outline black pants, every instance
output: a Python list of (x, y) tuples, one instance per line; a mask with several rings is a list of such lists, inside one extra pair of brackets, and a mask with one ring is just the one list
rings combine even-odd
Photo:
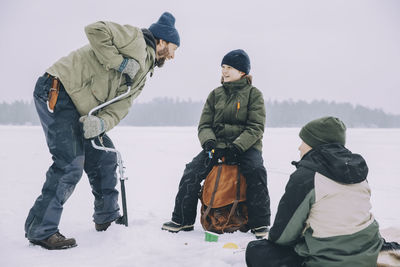
[(292, 247), (281, 246), (270, 241), (265, 239), (262, 240), (252, 241), (248, 244), (246, 251), (246, 263), (248, 267), (302, 267), (303, 258), (297, 255)]
[[(258, 150), (251, 148), (240, 155), (239, 160), (239, 171), (243, 174), (246, 179), (247, 187), (246, 203), (248, 208), (249, 219), (248, 224), (250, 228), (255, 228), (261, 226), (270, 226), (270, 200), (267, 185), (267, 174), (263, 162), (262, 153)], [(206, 177), (216, 163), (215, 159), (209, 165), (209, 157), (203, 150), (188, 164), (187, 164), (179, 185), (179, 189), (175, 201), (175, 205), (172, 217), (172, 221), (185, 225), (192, 225), (195, 221), (197, 211), (198, 195), (201, 188), (201, 183)]]

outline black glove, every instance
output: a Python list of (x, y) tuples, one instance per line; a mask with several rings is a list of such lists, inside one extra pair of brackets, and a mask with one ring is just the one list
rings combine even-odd
[(204, 150), (204, 151), (208, 152), (213, 150), (214, 148), (215, 150), (216, 145), (216, 141), (212, 140), (209, 140), (205, 142), (203, 146)]
[(209, 140), (205, 142), (203, 146), (204, 152), (208, 154), (210, 158), (212, 158), (215, 151), (212, 150), (215, 150), (216, 145), (216, 141), (214, 140)]
[(225, 163), (228, 164), (236, 164), (238, 163), (238, 159), (241, 153), (241, 150), (236, 146), (232, 144), (227, 147), (225, 151)]
[(213, 156), (213, 157), (215, 160), (215, 162), (218, 162), (218, 159), (221, 159), (225, 154), (225, 149), (216, 148), (214, 151)]

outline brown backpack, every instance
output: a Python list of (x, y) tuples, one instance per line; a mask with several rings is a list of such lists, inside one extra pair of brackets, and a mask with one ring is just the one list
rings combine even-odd
[(244, 176), (239, 173), (238, 165), (229, 165), (221, 163), (213, 167), (213, 168), (206, 178), (200, 193), (200, 198), (202, 203), (201, 212), (201, 224), (205, 230), (221, 234), (224, 233), (230, 233), (239, 230), (246, 233), (249, 229), (247, 225), (248, 219), (247, 207), (245, 203), (246, 197), (246, 182)]

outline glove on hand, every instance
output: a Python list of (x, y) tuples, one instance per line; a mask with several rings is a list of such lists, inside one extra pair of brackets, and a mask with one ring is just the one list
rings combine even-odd
[(241, 150), (236, 146), (232, 144), (227, 147), (225, 153), (225, 162), (228, 164), (234, 164), (238, 163), (238, 159), (241, 153)]
[(215, 151), (214, 152), (211, 150), (214, 150), (216, 146), (216, 141), (212, 140), (209, 140), (205, 142), (203, 146), (204, 150), (205, 153), (209, 155), (210, 158), (212, 158)]
[(213, 158), (217, 160), (222, 158), (225, 154), (225, 149), (216, 148), (213, 154)]
[(90, 139), (95, 137), (101, 134), (106, 131), (105, 123), (104, 120), (98, 117), (92, 115), (88, 116), (84, 116), (80, 117), (79, 122), (83, 123), (83, 128), (84, 136), (86, 139)]
[(216, 141), (212, 140), (208, 140), (208, 142), (207, 140), (203, 146), (205, 151), (208, 152), (214, 149), (215, 149), (216, 145)]
[(123, 62), (121, 64), (118, 69), (118, 71), (124, 74), (126, 74), (132, 79), (134, 78), (138, 71), (139, 71), (140, 67), (139, 63), (135, 60), (130, 58), (124, 58)]

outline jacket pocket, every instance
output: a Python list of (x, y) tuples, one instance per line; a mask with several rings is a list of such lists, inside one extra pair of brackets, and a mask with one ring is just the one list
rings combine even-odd
[(106, 101), (109, 95), (108, 81), (104, 78), (95, 76), (97, 77), (93, 77), (90, 82), (91, 83), (86, 84), (85, 87), (88, 87), (92, 94), (98, 102), (103, 103)]
[(46, 102), (48, 99), (48, 97), (51, 85), (51, 78), (46, 76), (41, 76), (37, 81), (34, 91), (34, 96), (39, 99)]

